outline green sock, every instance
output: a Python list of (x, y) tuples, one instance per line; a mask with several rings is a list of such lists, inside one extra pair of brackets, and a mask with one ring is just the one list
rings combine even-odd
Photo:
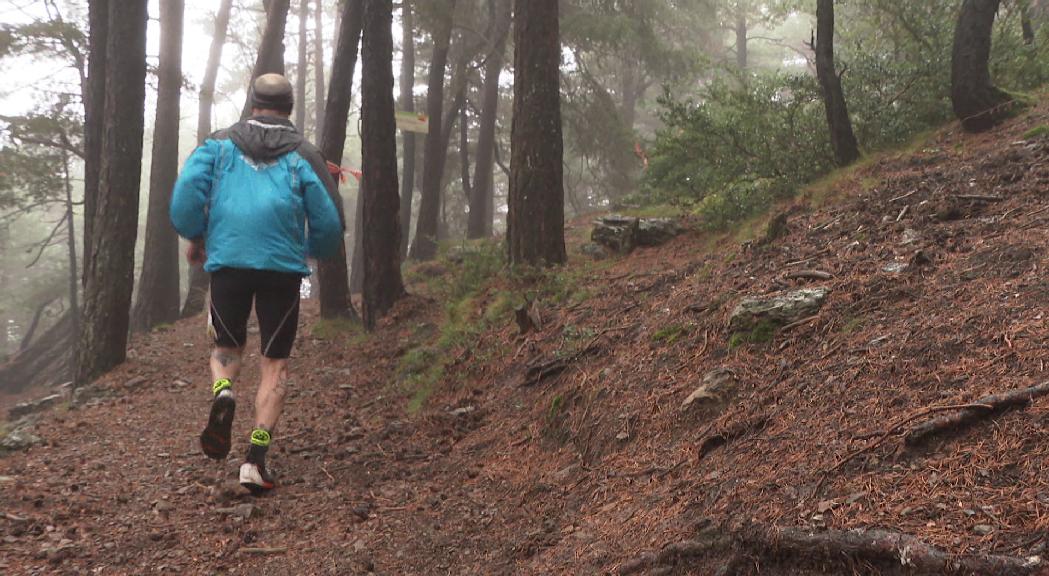
[(217, 379), (213, 384), (212, 392), (215, 397), (221, 392), (228, 389), (232, 391), (232, 381), (227, 378)]
[(265, 465), (265, 457), (271, 442), (271, 433), (263, 428), (255, 428), (251, 433), (249, 450), (247, 458), (247, 462), (259, 465)]

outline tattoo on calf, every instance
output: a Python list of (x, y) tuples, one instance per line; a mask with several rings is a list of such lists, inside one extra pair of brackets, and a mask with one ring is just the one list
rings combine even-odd
[(240, 359), (237, 355), (222, 351), (217, 351), (214, 353), (214, 357), (223, 367), (227, 367), (233, 364), (239, 362)]

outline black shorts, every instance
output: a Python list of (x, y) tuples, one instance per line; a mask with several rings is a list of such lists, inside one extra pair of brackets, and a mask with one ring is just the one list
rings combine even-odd
[(247, 325), (253, 301), (260, 330), (262, 356), (273, 359), (284, 359), (289, 357), (296, 336), (299, 310), (301, 275), (263, 270), (224, 268), (211, 273), (211, 299), (210, 318), (217, 346), (227, 348), (243, 348), (247, 338)]

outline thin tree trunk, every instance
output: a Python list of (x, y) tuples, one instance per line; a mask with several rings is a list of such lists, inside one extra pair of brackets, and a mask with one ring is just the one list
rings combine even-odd
[(994, 86), (990, 78), (989, 65), (993, 24), (1001, 0), (964, 0), (961, 9), (955, 33), (952, 61), (952, 103), (956, 116), (960, 119), (965, 130), (975, 132), (986, 130), (994, 126), (1006, 116), (1005, 106), (1011, 99), (1007, 94)]
[[(284, 55), (285, 51), (284, 40), (287, 17), (290, 9), (290, 0), (269, 0), (267, 11), (267, 21), (252, 74), (252, 81), (259, 76), (268, 73), (285, 74), (285, 69)], [(249, 118), (252, 110), (250, 89), (241, 114), (242, 119)]]
[(360, 294), (363, 292), (364, 278), (363, 234), (364, 226), (363, 227), (364, 209), (363, 198), (364, 192), (362, 179), (361, 185), (358, 190), (354, 206), (354, 227), (353, 232), (354, 240), (351, 260), (350, 281), (350, 290), (351, 294)]
[(428, 80), (427, 108), (430, 130), (426, 137), (423, 172), (422, 195), (418, 220), (414, 239), (410, 252), (410, 258), (417, 260), (431, 260), (436, 256), (440, 202), (440, 194), (443, 176), (443, 164), (447, 151), (447, 141), (443, 135), (444, 88), (455, 0), (442, 0), (440, 11), (445, 17), (435, 25), (433, 53)]
[[(327, 117), (324, 123), (320, 147), (323, 156), (330, 161), (341, 165), (342, 162), (353, 89), (353, 80), (362, 32), (364, 13), (364, 0), (350, 0), (343, 5), (336, 51), (333, 60), (332, 74), (326, 105)], [(351, 303), (345, 244), (341, 242), (337, 255), (329, 259), (318, 261), (318, 281), (320, 293), (321, 313), (324, 318), (356, 316)], [(342, 198), (337, 189), (332, 193), (342, 220), (346, 221)], [(336, 178), (337, 187), (340, 181)]]
[(817, 36), (814, 46), (816, 57), (817, 75), (822, 88), (830, 136), (836, 163), (840, 166), (850, 165), (860, 157), (858, 146), (849, 115), (840, 77), (836, 70), (833, 44), (835, 25), (834, 0), (817, 0)]
[(160, 0), (161, 42), (159, 60), (158, 98), (153, 139), (149, 201), (142, 271), (132, 321), (133, 330), (146, 331), (159, 324), (175, 322), (180, 316), (180, 284), (178, 238), (170, 223), (168, 214), (172, 190), (178, 173), (179, 127), (182, 72), (182, 45), (184, 10), (184, 0)]
[(397, 177), (396, 130), (394, 115), (392, 53), (392, 0), (366, 0), (366, 21), (363, 53), (364, 71), (362, 86), (363, 102), (362, 147), (363, 152), (364, 262), (363, 316), (365, 324), (369, 329), (374, 328), (377, 320), (386, 314), (405, 293), (400, 271), (399, 189)]
[[(413, 199), (415, 186), (416, 146), (416, 133), (404, 131), (402, 135), (403, 151), (400, 208), (401, 246), (400, 247), (402, 260), (406, 258), (408, 253)], [(414, 21), (410, 0), (402, 0), (402, 64), (400, 82), (400, 106), (403, 111), (414, 112), (415, 60)]]
[(469, 135), (469, 119), (466, 105), (460, 108), (459, 128), (460, 136), (459, 148), (460, 158), (460, 174), (463, 192), (468, 203), (474, 196), (473, 188), (470, 176)]
[(126, 0), (110, 5), (107, 38), (106, 94), (101, 175), (89, 253), (92, 257), (85, 261), (84, 305), (78, 341), (75, 383), (82, 385), (124, 361), (126, 357), (131, 299), (133, 287), (143, 137), (146, 59), (147, 0)]
[(1022, 37), (1026, 45), (1033, 45), (1036, 39), (1035, 29), (1034, 28), (1031, 15), (1031, 5), (1029, 0), (1021, 0), (1020, 6), (1021, 14)]
[(746, 2), (740, 2), (736, 16), (735, 35), (737, 66), (740, 70), (747, 70), (749, 63), (748, 28), (747, 11), (749, 7)]
[(514, 42), (515, 46), (515, 71), (511, 174), (507, 237), (510, 263), (515, 264), (553, 265), (565, 262), (564, 219), (563, 147), (559, 90), (561, 54), (559, 31), (558, 0), (515, 0)]
[(35, 311), (29, 326), (20, 343), (18, 351), (19, 353), (23, 352), (29, 348), (38, 329), (44, 312), (57, 298), (52, 298), (40, 304)]
[[(197, 145), (202, 144), (212, 132), (212, 112), (218, 71), (227, 34), (232, 4), (232, 0), (222, 0), (215, 19), (215, 26), (204, 77), (199, 94), (197, 134)], [(181, 313), (182, 318), (193, 316), (203, 311), (210, 280), (207, 272), (199, 265), (195, 265), (190, 268), (189, 288)]]
[(485, 73), (473, 185), (468, 218), (467, 234), (469, 238), (484, 238), (492, 235), (494, 212), (494, 183), (496, 126), (500, 96), (499, 79), (504, 67), (507, 40), (511, 23), (511, 0), (489, 0), (489, 9), (493, 23), (490, 27), (493, 42), (485, 64)]
[(326, 103), (324, 43), (323, 0), (317, 0), (315, 12), (315, 27), (314, 49), (315, 115), (314, 132), (319, 138), (323, 133), (326, 109)]
[(308, 73), (308, 60), (307, 23), (309, 15), (309, 0), (299, 0), (298, 27), (298, 51), (295, 90), (295, 125), (301, 133), (305, 136), (307, 132), (306, 127), (306, 80)]
[(108, 17), (109, 0), (89, 0), (89, 29), (88, 93), (85, 102), (85, 120), (84, 149), (85, 153), (84, 216), (84, 235), (82, 261), (86, 262), (92, 259), (90, 248), (90, 238), (93, 233), (101, 170), (101, 161), (103, 130), (103, 121), (106, 92), (105, 76), (107, 59)]
[(67, 244), (69, 287), (69, 310), (72, 321), (72, 330), (74, 334), (78, 332), (80, 310), (78, 294), (80, 283), (77, 260), (77, 253), (75, 227), (75, 219), (72, 178), (69, 153), (67, 150), (63, 150), (63, 174), (64, 178), (67, 226)]

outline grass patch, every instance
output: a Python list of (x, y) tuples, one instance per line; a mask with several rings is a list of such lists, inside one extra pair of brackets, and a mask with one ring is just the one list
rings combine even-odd
[(654, 333), (651, 338), (653, 342), (669, 345), (673, 344), (689, 333), (688, 327), (676, 324), (667, 326)]
[(682, 216), (684, 212), (683, 206), (678, 205), (661, 203), (626, 209), (620, 212), (622, 215), (639, 218), (677, 218)]
[(1029, 140), (1044, 137), (1049, 134), (1049, 125), (1043, 124), (1033, 128), (1029, 130), (1023, 134), (1023, 140)]
[(864, 326), (864, 321), (862, 318), (854, 317), (848, 319), (844, 324), (842, 328), (842, 333), (847, 335), (856, 332)]
[(331, 319), (321, 319), (314, 324), (310, 333), (311, 337), (319, 340), (328, 341), (333, 341), (345, 338), (348, 339), (351, 345), (357, 345), (367, 340), (368, 335), (361, 324), (348, 318), (335, 318)]
[(765, 344), (771, 342), (778, 327), (777, 323), (767, 320), (762, 320), (755, 325), (751, 330), (742, 332), (736, 332), (731, 335), (729, 339), (728, 345), (730, 349), (735, 349), (743, 345), (748, 344), (752, 345)]

